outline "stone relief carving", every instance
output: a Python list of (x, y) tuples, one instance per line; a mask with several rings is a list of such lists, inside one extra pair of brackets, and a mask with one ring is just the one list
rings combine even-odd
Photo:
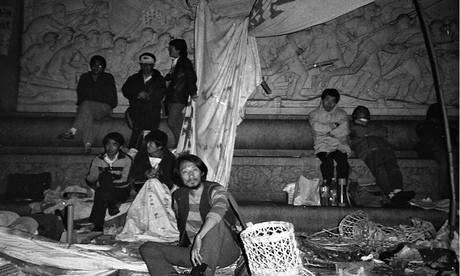
[[(318, 105), (318, 98), (325, 87), (336, 87), (342, 93), (341, 106), (350, 110), (359, 104), (378, 109), (376, 115), (397, 115), (410, 109), (410, 115), (424, 115), (428, 105), (436, 100), (428, 55), (418, 19), (410, 1), (379, 0), (331, 21), (294, 33), (277, 37), (257, 38), (264, 79), (272, 90), (272, 94), (266, 94), (260, 86), (249, 100), (246, 109), (248, 113), (304, 114)], [(89, 58), (96, 54), (104, 55), (108, 62), (107, 71), (114, 75), (119, 89), (128, 76), (139, 70), (138, 59), (140, 54), (147, 51), (155, 54), (157, 58), (156, 67), (164, 76), (171, 66), (167, 47), (170, 40), (177, 37), (185, 39), (188, 43), (190, 56), (193, 61), (194, 45), (194, 7), (187, 6), (187, 1), (175, 0), (130, 0), (126, 1), (104, 0), (30, 0), (25, 2), (23, 44), (23, 54), (21, 58), (21, 80), (19, 86), (18, 111), (74, 112), (76, 96), (75, 89), (80, 75), (88, 69)], [(458, 112), (459, 58), (458, 12), (432, 14), (440, 2), (428, 0), (426, 4), (430, 31), (438, 60), (442, 88), (447, 103)], [(114, 112), (122, 113), (129, 103), (119, 93), (119, 106)]]
[[(257, 38), (264, 79), (273, 92), (267, 95), (261, 87), (252, 96), (247, 105), (253, 113), (257, 113), (257, 109), (273, 109), (284, 110), (297, 108), (297, 112), (307, 113), (304, 108), (316, 108), (318, 99), (323, 89), (330, 87), (337, 88), (343, 96), (340, 106), (351, 109), (359, 104), (379, 109), (380, 114), (385, 115), (406, 112), (407, 108), (416, 111), (410, 115), (424, 115), (428, 105), (436, 101), (429, 59), (422, 31), (413, 7), (410, 1), (377, 1), (329, 22), (294, 33), (278, 37)], [(429, 17), (430, 31), (438, 60), (442, 88), (447, 104), (458, 110), (458, 14), (451, 14), (439, 19)], [(431, 5), (437, 6), (434, 1)]]
[[(113, 73), (119, 90), (128, 76), (139, 70), (138, 58), (141, 53), (148, 51), (154, 53), (157, 58), (156, 68), (165, 75), (170, 68), (171, 62), (167, 49), (169, 41), (173, 38), (183, 38), (187, 40), (193, 52), (193, 9), (186, 5), (187, 1), (175, 0), (132, 0), (126, 1), (104, 0), (30, 0), (25, 3), (24, 12), (23, 53), (20, 61), (21, 69), (18, 102), (18, 111), (71, 112), (75, 110), (76, 95), (75, 91), (80, 75), (89, 70), (89, 60), (94, 55), (103, 55), (107, 61), (107, 72)], [(119, 92), (119, 106), (115, 112), (123, 112), (129, 103)]]

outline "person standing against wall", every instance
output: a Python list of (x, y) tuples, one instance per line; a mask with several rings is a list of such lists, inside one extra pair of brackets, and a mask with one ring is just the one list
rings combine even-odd
[(187, 56), (187, 45), (185, 40), (181, 39), (173, 39), (169, 44), (169, 54), (173, 59), (172, 66), (169, 73), (164, 77), (168, 83), (167, 93), (165, 103), (165, 107), (167, 110), (168, 118), (167, 123), (173, 134), (175, 139), (175, 147), (177, 147), (183, 121), (183, 111), (187, 104), (189, 96), (194, 100), (197, 98), (197, 77), (192, 63)]
[(136, 148), (138, 141), (144, 130), (154, 130), (158, 129), (161, 121), (161, 104), (164, 98), (166, 87), (166, 83), (163, 77), (158, 70), (154, 69), (156, 58), (152, 53), (144, 53), (139, 57), (140, 71), (129, 77), (122, 87), (122, 92), (125, 98), (129, 99), (129, 106), (127, 112), (129, 118), (132, 122), (132, 135), (131, 135), (128, 147), (131, 148)]

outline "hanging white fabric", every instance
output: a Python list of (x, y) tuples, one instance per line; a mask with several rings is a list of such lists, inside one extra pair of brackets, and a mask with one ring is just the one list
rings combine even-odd
[(302, 30), (312, 26), (326, 22), (369, 3), (373, 2), (373, 0), (307, 0), (256, 0), (250, 14), (249, 29), (250, 27), (249, 35), (256, 37), (276, 36), (290, 33)]
[(255, 38), (248, 37), (248, 18), (243, 20), (227, 18), (213, 14), (208, 5), (207, 1), (200, 1), (197, 10), (195, 25), (195, 63), (198, 79), (198, 88), (200, 96), (196, 103), (195, 117), (196, 121), (196, 154), (201, 157), (208, 166), (208, 180), (215, 181), (224, 186), (228, 185), (233, 156), (236, 128), (241, 121), (240, 113), (247, 100), (261, 82), (261, 72), (258, 53)]

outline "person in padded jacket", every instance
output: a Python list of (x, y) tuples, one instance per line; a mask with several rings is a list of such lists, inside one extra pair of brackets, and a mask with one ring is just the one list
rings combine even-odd
[(140, 71), (129, 77), (122, 87), (122, 92), (125, 98), (129, 99), (129, 107), (127, 111), (128, 116), (132, 123), (132, 133), (128, 147), (133, 149), (137, 146), (140, 136), (144, 130), (153, 130), (158, 129), (161, 121), (161, 110), (166, 88), (166, 83), (162, 75), (154, 67), (157, 58), (152, 53), (143, 53), (139, 58), (139, 62), (141, 67)]
[(165, 77), (165, 78), (168, 83), (167, 93), (165, 103), (167, 109), (168, 117), (167, 123), (173, 134), (175, 139), (175, 148), (177, 146), (183, 121), (182, 115), (183, 110), (187, 104), (189, 96), (194, 100), (197, 98), (197, 77), (192, 62), (187, 57), (187, 45), (184, 39), (173, 39), (169, 44), (169, 55), (173, 58), (171, 70)]
[(340, 97), (339, 92), (335, 89), (329, 89), (324, 90), (321, 96), (320, 106), (309, 114), (309, 122), (313, 137), (315, 154), (321, 161), (320, 169), (323, 179), (330, 183), (334, 176), (334, 159), (337, 164), (337, 179), (348, 179), (349, 171), (348, 155), (350, 154), (351, 150), (348, 144), (347, 136), (349, 132), (347, 115), (345, 111), (337, 107)]

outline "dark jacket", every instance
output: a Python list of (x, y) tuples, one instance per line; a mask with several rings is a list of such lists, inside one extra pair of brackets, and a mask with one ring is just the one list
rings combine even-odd
[(78, 82), (77, 89), (77, 101), (76, 105), (80, 106), (79, 105), (83, 102), (87, 100), (96, 102), (103, 103), (110, 105), (113, 110), (117, 105), (117, 91), (113, 75), (104, 72), (95, 81), (92, 76), (92, 72), (87, 72), (82, 74)]
[[(148, 82), (144, 84), (143, 74), (139, 72), (129, 77), (122, 87), (122, 92), (125, 98), (129, 99), (129, 108), (131, 109), (142, 110), (154, 108), (159, 109), (161, 108), (161, 103), (164, 97), (166, 90), (166, 83), (163, 77), (160, 72), (154, 69), (152, 74), (152, 78)], [(143, 91), (147, 92), (149, 95), (147, 99), (138, 99), (138, 95)]]
[[(174, 183), (172, 177), (172, 172), (174, 163), (176, 159), (175, 155), (168, 150), (170, 149), (164, 148), (162, 159), (159, 164), (159, 175), (158, 180), (162, 183), (166, 184), (170, 190), (172, 188)], [(145, 172), (152, 167), (150, 163), (148, 154), (146, 150), (141, 150), (135, 157), (134, 162), (131, 168), (130, 177), (137, 181), (147, 181), (147, 178), (145, 176)]]
[(189, 96), (195, 96), (197, 92), (197, 84), (196, 86), (197, 78), (196, 73), (193, 65), (191, 61), (186, 57), (182, 56), (179, 57), (172, 73), (168, 77), (170, 81), (167, 91), (166, 101), (169, 105), (169, 103), (180, 103), (186, 105), (188, 101)]
[(386, 139), (388, 132), (387, 127), (383, 125), (370, 121), (366, 125), (362, 125), (351, 122), (350, 125), (350, 139), (351, 148), (355, 154), (357, 156), (361, 159), (364, 160), (368, 154), (372, 151), (377, 150), (384, 150), (393, 151), (393, 147), (391, 145)]

